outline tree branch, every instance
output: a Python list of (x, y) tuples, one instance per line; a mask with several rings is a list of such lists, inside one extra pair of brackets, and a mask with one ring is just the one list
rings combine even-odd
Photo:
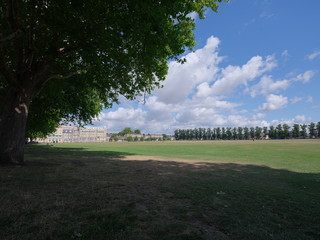
[(66, 79), (78, 74), (86, 70), (76, 70), (78, 71), (71, 72), (65, 75), (61, 75), (61, 74), (54, 75), (50, 77), (46, 80), (46, 82), (53, 79)]
[(19, 88), (19, 85), (13, 73), (9, 70), (7, 65), (4, 59), (4, 55), (1, 49), (0, 50), (0, 71), (5, 78), (9, 84), (15, 86), (17, 88)]
[(81, 48), (79, 47), (61, 47), (63, 48), (56, 49), (55, 53), (56, 57), (60, 57), (63, 56), (68, 53), (79, 50)]
[(21, 29), (17, 29), (16, 31), (5, 37), (0, 39), (0, 45), (4, 44), (4, 43), (13, 39), (20, 35), (23, 31)]
[(11, 28), (15, 30), (18, 29), (18, 24), (16, 16), (17, 6), (17, 1), (15, 0), (8, 0), (6, 1), (7, 5), (7, 9), (6, 16), (11, 27)]
[(86, 70), (76, 70), (78, 71), (71, 72), (65, 75), (61, 75), (61, 74), (54, 75), (46, 79), (46, 80), (39, 83), (38, 84), (36, 87), (36, 90), (34, 94), (36, 95), (40, 93), (44, 87), (47, 82), (53, 79), (67, 79), (80, 73)]

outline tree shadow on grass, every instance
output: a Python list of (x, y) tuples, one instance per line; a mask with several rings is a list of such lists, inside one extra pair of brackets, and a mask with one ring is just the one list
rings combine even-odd
[(74, 149), (41, 147), (35, 152), (30, 150), (28, 158), (29, 163), (42, 163), (43, 165), (34, 164), (32, 168), (25, 167), (9, 169), (0, 168), (1, 184), (0, 197), (0, 239), (7, 239), (280, 239), (319, 239), (320, 193), (319, 195), (320, 174), (300, 173), (260, 166), (228, 163), (193, 162), (189, 161), (172, 161), (131, 155), (127, 153), (103, 151), (91, 152)]

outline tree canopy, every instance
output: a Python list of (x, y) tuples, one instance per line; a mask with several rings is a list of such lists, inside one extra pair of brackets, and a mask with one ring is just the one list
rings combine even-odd
[(196, 24), (189, 13), (196, 12), (203, 18), (206, 7), (216, 11), (221, 0), (176, 0), (172, 1), (136, 0), (53, 0), (5, 0), (0, 3), (0, 114), (0, 162), (23, 162), (24, 140), (27, 125), (29, 134), (44, 133), (55, 127), (62, 118), (79, 123), (87, 123), (98, 114), (101, 109), (117, 101), (121, 95), (131, 100), (143, 92), (149, 93), (164, 80), (168, 69), (167, 63), (169, 59), (177, 59), (187, 49), (192, 49), (195, 45), (193, 33)]

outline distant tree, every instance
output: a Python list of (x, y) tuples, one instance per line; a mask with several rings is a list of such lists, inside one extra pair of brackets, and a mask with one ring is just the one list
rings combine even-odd
[(238, 139), (241, 140), (243, 139), (243, 128), (242, 127), (238, 127), (237, 129), (238, 135)]
[(217, 135), (216, 132), (217, 131), (215, 127), (214, 129), (213, 127), (211, 140), (216, 140)]
[(136, 135), (133, 140), (134, 141), (136, 142), (140, 140), (139, 139)]
[(309, 127), (309, 137), (311, 138), (315, 138), (317, 134), (316, 131), (316, 124), (312, 122), (311, 122), (308, 127)]
[(212, 138), (212, 130), (209, 128), (207, 128), (206, 133), (206, 138), (207, 140), (211, 140)]
[(283, 138), (288, 139), (290, 136), (290, 132), (289, 129), (290, 131), (290, 126), (287, 124), (283, 124)]
[(235, 126), (232, 130), (232, 137), (234, 140), (238, 139), (237, 133), (237, 129)]
[(295, 124), (293, 125), (292, 136), (293, 138), (297, 138), (300, 137), (300, 125), (299, 124)]
[(248, 140), (250, 135), (249, 132), (249, 128), (248, 127), (244, 127), (244, 139), (247, 140)]
[(226, 131), (225, 127), (222, 127), (222, 131), (221, 136), (222, 134), (221, 138), (222, 136), (222, 140), (226, 140)]
[(174, 132), (174, 136), (175, 140), (179, 140), (179, 131), (181, 130), (176, 129)]
[(126, 138), (127, 139), (125, 140), (130, 142), (134, 140), (132, 136), (130, 136)]
[(118, 141), (119, 139), (118, 135), (116, 134), (112, 134), (112, 138), (114, 141)]
[(135, 132), (133, 133), (137, 134), (141, 134), (141, 131), (138, 129), (137, 129), (133, 131)]
[(265, 139), (268, 135), (268, 127), (263, 127), (263, 133)]
[(276, 128), (276, 137), (279, 139), (283, 139), (284, 138), (283, 133), (282, 125), (280, 124), (278, 124)]
[(232, 138), (232, 136), (231, 127), (227, 127), (226, 130), (226, 139), (231, 140)]
[(320, 122), (318, 122), (316, 126), (317, 132), (317, 137), (320, 138)]
[(217, 139), (220, 140), (222, 139), (221, 129), (219, 126), (216, 130)]
[(125, 127), (125, 128), (117, 134), (120, 136), (125, 136), (127, 134), (133, 134), (134, 133), (131, 129), (130, 127)]
[(306, 124), (302, 124), (300, 125), (301, 129), (300, 135), (304, 138), (308, 137), (307, 136), (307, 125)]
[(261, 139), (262, 135), (262, 128), (257, 126), (255, 128), (255, 135), (256, 139)]
[(170, 140), (170, 137), (166, 134), (162, 134), (162, 139), (165, 141)]
[(255, 138), (255, 129), (252, 127), (250, 127), (250, 137), (251, 139)]
[(271, 139), (275, 139), (277, 136), (276, 135), (276, 131), (274, 126), (270, 126), (269, 129), (269, 136)]

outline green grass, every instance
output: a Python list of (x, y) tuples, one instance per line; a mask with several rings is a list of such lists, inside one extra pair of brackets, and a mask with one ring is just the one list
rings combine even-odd
[(188, 141), (174, 142), (151, 142), (141, 143), (137, 142), (109, 143), (89, 143), (57, 144), (54, 147), (65, 149), (81, 149), (89, 153), (104, 155), (134, 155), (157, 156), (168, 158), (178, 158), (194, 160), (202, 160), (225, 163), (238, 163), (262, 165), (274, 168), (283, 168), (291, 171), (304, 172), (311, 172), (320, 173), (320, 140), (300, 140), (256, 141), (202, 141), (192, 142)]
[(157, 239), (286, 239), (290, 240), (311, 239), (320, 239), (320, 140), (315, 140), (278, 141), (237, 141), (193, 142), (124, 143), (80, 144), (31, 145), (27, 147), (26, 156), (27, 166), (21, 167), (0, 166), (0, 239)]

